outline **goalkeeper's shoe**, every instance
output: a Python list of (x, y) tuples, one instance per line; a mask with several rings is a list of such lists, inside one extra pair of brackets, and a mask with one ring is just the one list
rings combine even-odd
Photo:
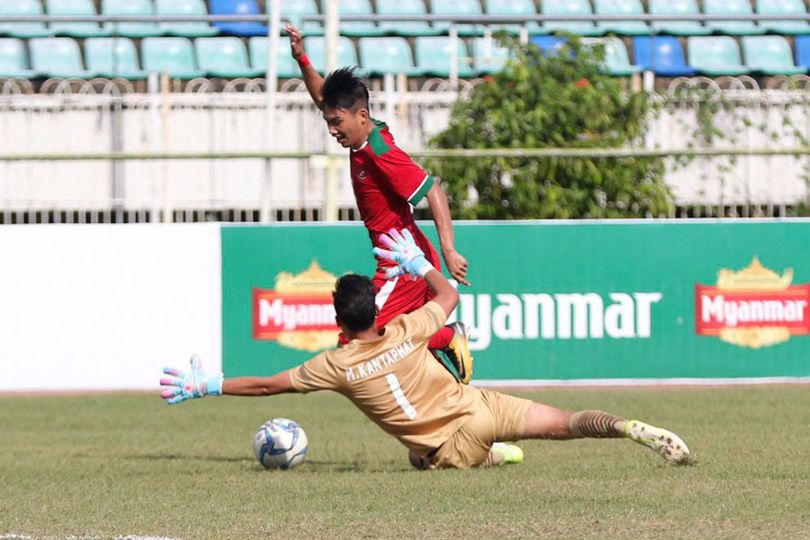
[(494, 442), (490, 449), (490, 455), (484, 465), (487, 466), (495, 466), (509, 464), (517, 464), (522, 462), (524, 455), (521, 448), (513, 444), (498, 442)]
[(684, 465), (691, 463), (690, 453), (688, 448), (682, 439), (672, 432), (665, 429), (653, 426), (637, 420), (628, 420), (626, 424), (625, 431), (628, 438), (655, 451), (671, 464)]
[(463, 384), (468, 384), (472, 378), (473, 372), (473, 358), (470, 352), (468, 342), (466, 325), (460, 322), (456, 322), (448, 326), (453, 329), (454, 334), (450, 344), (446, 347), (438, 351), (449, 366), (451, 373), (455, 376), (457, 380)]

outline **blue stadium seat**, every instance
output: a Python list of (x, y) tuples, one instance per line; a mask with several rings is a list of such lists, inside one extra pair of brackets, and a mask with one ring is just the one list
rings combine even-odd
[[(533, 0), (486, 0), (485, 5), (486, 14), (514, 17), (533, 16), (537, 14)], [(547, 34), (548, 30), (544, 29), (535, 21), (529, 21), (524, 25), (531, 35)], [(521, 25), (513, 24), (507, 25), (491, 25), (490, 28), (493, 31), (505, 30), (513, 34), (519, 34), (521, 30)]]
[[(703, 0), (703, 6), (705, 14), (718, 15), (748, 15), (752, 14), (752, 9), (749, 0)], [(753, 21), (708, 21), (706, 26), (714, 30), (716, 33), (726, 35), (753, 35), (765, 33), (765, 29), (757, 26)]]
[(633, 39), (633, 46), (635, 62), (645, 70), (653, 71), (656, 75), (664, 77), (694, 76), (698, 71), (686, 65), (684, 51), (677, 37), (671, 36), (656, 36), (654, 37), (637, 37)]
[[(595, 0), (595, 13), (602, 15), (644, 15), (644, 9), (640, 0)], [(642, 21), (620, 21), (600, 21), (597, 26), (607, 33), (614, 33), (624, 35), (644, 35), (650, 33), (650, 29), (646, 23)]]
[(689, 37), (688, 42), (688, 51), (689, 65), (702, 73), (712, 77), (723, 76), (735, 76), (748, 74), (752, 71), (742, 63), (740, 50), (736, 40), (729, 36), (713, 36), (711, 37)]
[[(302, 76), (296, 62), (292, 57), (289, 50), (289, 42), (286, 38), (282, 38), (279, 43), (277, 63), (277, 74), (278, 78), (283, 79), (296, 78)], [(268, 59), (269, 49), (267, 37), (251, 37), (248, 44), (250, 56), (250, 64), (252, 68), (266, 71), (268, 66)]]
[(29, 67), (26, 50), (24, 43), (20, 38), (4, 38), (0, 40), (0, 79), (11, 78), (23, 78), (30, 79), (39, 77), (41, 75)]
[(565, 44), (566, 40), (565, 38), (557, 36), (534, 36), (529, 40), (534, 44), (546, 55), (552, 54), (553, 55), (559, 54), (559, 52)]
[[(431, 0), (431, 13), (435, 15), (482, 15), (481, 5), (478, 0)], [(479, 36), (483, 34), (485, 28), (481, 25), (463, 24), (456, 25), (459, 36)], [(436, 22), (433, 26), (445, 33), (449, 30), (450, 24), (443, 22)]]
[[(805, 15), (807, 12), (803, 0), (757, 0), (757, 13), (761, 14), (782, 15)], [(760, 26), (770, 33), (796, 35), (810, 34), (810, 24), (806, 21), (779, 21), (765, 20), (760, 22)]]
[(805, 69), (810, 70), (810, 36), (798, 36), (795, 41), (796, 53), (796, 64), (805, 68)]
[[(544, 0), (541, 4), (541, 13), (548, 15), (588, 15), (593, 14), (589, 0)], [(596, 36), (604, 34), (604, 30), (591, 21), (556, 21), (554, 22), (543, 22), (543, 28), (550, 32), (569, 32), (573, 34), (584, 36)]]
[[(696, 0), (648, 0), (648, 9), (650, 14), (661, 15), (698, 15), (699, 11), (697, 5)], [(653, 21), (652, 26), (658, 33), (692, 36), (707, 35), (712, 33), (712, 29), (701, 25), (701, 23), (696, 21)]]
[[(257, 15), (261, 14), (256, 0), (210, 0), (210, 11), (212, 15)], [(220, 33), (239, 36), (258, 36), (267, 35), (268, 31), (267, 26), (259, 22), (214, 22), (214, 26), (219, 29)]]

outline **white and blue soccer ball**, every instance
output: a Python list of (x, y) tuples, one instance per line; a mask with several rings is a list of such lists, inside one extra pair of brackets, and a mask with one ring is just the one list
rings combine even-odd
[(259, 462), (267, 469), (290, 469), (301, 463), (305, 458), (308, 448), (308, 440), (305, 432), (297, 422), (283, 418), (275, 418), (266, 422), (258, 428), (253, 440), (254, 453)]

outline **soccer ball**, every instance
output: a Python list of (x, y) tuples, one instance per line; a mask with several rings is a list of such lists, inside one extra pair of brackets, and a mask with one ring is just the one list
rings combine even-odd
[(259, 462), (267, 469), (290, 469), (303, 461), (308, 449), (308, 442), (306, 434), (297, 422), (283, 418), (276, 418), (266, 422), (258, 428), (253, 440), (254, 453)]

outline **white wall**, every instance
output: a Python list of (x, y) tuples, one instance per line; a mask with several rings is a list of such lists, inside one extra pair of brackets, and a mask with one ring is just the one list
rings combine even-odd
[(82, 225), (0, 226), (0, 390), (24, 390), (157, 389), (163, 366), (186, 366), (191, 353), (198, 352), (208, 369), (221, 369), (221, 284), (220, 227), (214, 223), (189, 225), (130, 225), (126, 226)]

